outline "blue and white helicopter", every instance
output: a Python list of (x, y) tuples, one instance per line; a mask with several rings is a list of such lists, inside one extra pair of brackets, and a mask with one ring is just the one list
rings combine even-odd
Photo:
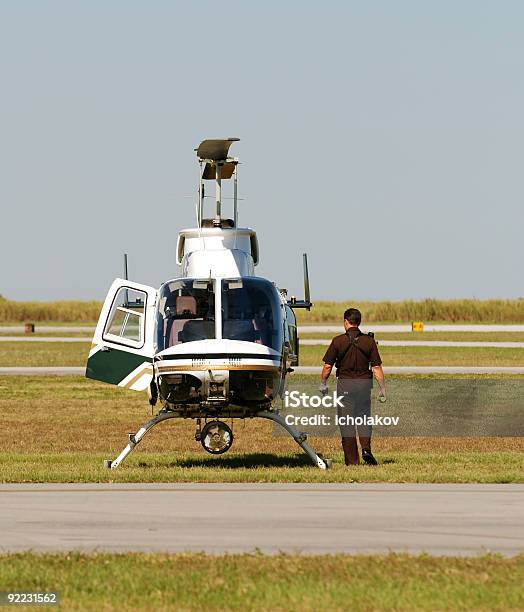
[[(222, 419), (266, 418), (276, 422), (290, 434), (320, 469), (327, 469), (330, 461), (320, 457), (307, 442), (307, 436), (285, 421), (276, 408), (276, 399), (282, 396), (286, 376), (298, 362), (299, 352), (295, 308), (311, 308), (306, 254), (304, 258), (305, 300), (287, 299), (287, 292), (277, 288), (273, 282), (254, 275), (260, 254), (254, 229), (238, 227), (237, 168), (239, 159), (228, 155), (231, 144), (239, 138), (204, 140), (196, 150), (200, 165), (199, 194), (197, 210), (197, 227), (179, 231), (177, 247), (177, 262), (181, 268), (181, 276), (165, 283), (158, 289), (119, 278), (114, 281), (106, 297), (95, 332), (86, 368), (86, 377), (137, 391), (148, 391), (150, 405), (161, 405), (160, 411), (135, 433), (129, 435), (129, 443), (115, 460), (105, 462), (106, 467), (113, 469), (119, 466), (152, 427), (165, 420), (173, 418), (191, 418), (196, 420), (196, 438), (208, 452), (215, 454), (226, 452), (233, 442), (233, 431)], [(233, 179), (234, 219), (222, 217), (222, 181)], [(216, 204), (214, 217), (204, 218), (205, 181), (215, 182)]]

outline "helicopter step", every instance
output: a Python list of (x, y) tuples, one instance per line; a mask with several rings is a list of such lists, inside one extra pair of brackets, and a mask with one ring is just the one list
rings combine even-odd
[[(217, 420), (210, 420), (204, 427), (201, 432), (198, 425), (199, 438), (205, 450), (213, 454), (220, 454), (229, 450), (233, 441), (233, 435), (231, 430), (224, 422)], [(307, 441), (307, 434), (299, 431), (293, 426), (286, 423), (285, 418), (275, 412), (265, 410), (256, 413), (252, 418), (258, 417), (271, 420), (285, 429), (310, 458), (313, 464), (320, 469), (328, 469), (331, 465), (331, 461), (318, 455)], [(163, 421), (173, 418), (180, 418), (178, 414), (170, 410), (163, 409), (148, 421), (135, 433), (129, 433), (129, 443), (115, 460), (104, 460), (103, 464), (105, 468), (115, 469), (121, 464), (140, 442), (147, 432)]]

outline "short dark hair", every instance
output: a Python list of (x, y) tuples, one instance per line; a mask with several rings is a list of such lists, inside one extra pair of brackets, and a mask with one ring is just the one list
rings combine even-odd
[(348, 308), (344, 313), (344, 319), (348, 321), (351, 325), (359, 325), (361, 321), (361, 313), (358, 309), (354, 308)]

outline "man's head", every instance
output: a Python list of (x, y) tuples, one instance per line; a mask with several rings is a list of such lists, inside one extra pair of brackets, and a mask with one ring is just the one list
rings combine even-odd
[(348, 308), (344, 313), (344, 327), (346, 330), (352, 327), (359, 327), (361, 320), (361, 313), (358, 309), (354, 308)]

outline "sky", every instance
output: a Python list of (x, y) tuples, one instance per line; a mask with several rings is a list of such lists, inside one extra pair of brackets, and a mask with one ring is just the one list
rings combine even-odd
[(129, 253), (130, 279), (155, 287), (179, 274), (174, 255), (178, 230), (194, 225), (198, 170), (194, 148), (205, 138), (240, 137), (230, 152), (239, 157), (240, 224), (257, 230), (261, 260), (256, 272), (298, 295), (302, 295), (302, 252), (308, 252), (313, 300), (391, 300), (433, 298), (510, 298), (523, 296), (524, 175), (522, 169), (524, 138), (524, 2), (505, 0), (428, 0), (211, 2), (94, 0), (83, 2), (43, 0), (0, 1), (0, 295), (17, 300), (103, 299), (114, 277), (121, 276), (123, 252)]

